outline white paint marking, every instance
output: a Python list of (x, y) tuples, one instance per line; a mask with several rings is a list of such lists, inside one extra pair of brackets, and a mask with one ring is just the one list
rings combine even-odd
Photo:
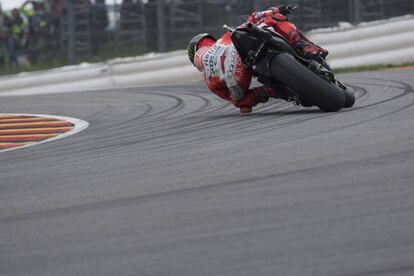
[(37, 145), (62, 139), (80, 132), (86, 129), (89, 125), (89, 123), (83, 120), (78, 119), (70, 117), (52, 115), (34, 114), (1, 114), (0, 112), (0, 116), (29, 116), (45, 118), (57, 119), (58, 120), (67, 121), (73, 124), (74, 128), (71, 130), (54, 137), (27, 145), (8, 149), (0, 150), (0, 153), (9, 151), (19, 149), (25, 148)]

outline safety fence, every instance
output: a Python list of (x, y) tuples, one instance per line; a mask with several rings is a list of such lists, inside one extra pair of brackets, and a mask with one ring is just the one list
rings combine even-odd
[(119, 0), (115, 1), (95, 0), (43, 0), (41, 1), (28, 1), (23, 5), (7, 13), (13, 22), (12, 31), (6, 32), (10, 37), (8, 46), (0, 46), (0, 65), (8, 63), (14, 67), (18, 62), (23, 71), (28, 64), (48, 67), (57, 65), (74, 64), (85, 61), (96, 62), (118, 57), (132, 56), (149, 52), (165, 52), (185, 48), (190, 38), (200, 32), (208, 32), (216, 36), (223, 32), (222, 24), (237, 25), (243, 22), (248, 14), (256, 10), (262, 10), (275, 5), (283, 4), (296, 5), (300, 7), (288, 18), (304, 31), (317, 28), (334, 26), (343, 21), (354, 23), (388, 18), (408, 14), (414, 14), (414, 0), (254, 0)]
[[(197, 33), (206, 32), (219, 36), (223, 31), (222, 24), (237, 25), (245, 21), (248, 14), (258, 10), (263, 10), (271, 6), (285, 4), (299, 7), (297, 11), (289, 15), (289, 19), (293, 22), (302, 30), (307, 31), (318, 28), (336, 26), (340, 21), (355, 23), (384, 19), (409, 14), (414, 14), (414, 1), (410, 0), (260, 0), (253, 1), (249, 0), (134, 0), (123, 0), (121, 4), (111, 5), (100, 4), (101, 1), (97, 1), (92, 5), (85, 5), (85, 1), (75, 0), (76, 5), (68, 5), (74, 0), (61, 0), (62, 6), (61, 26), (62, 47), (72, 51), (73, 59), (76, 54), (102, 53), (102, 49), (122, 53), (126, 51), (153, 51), (164, 52), (184, 48), (192, 36)], [(75, 40), (73, 49), (69, 46), (71, 37)], [(71, 29), (71, 21), (74, 25)], [(106, 11), (108, 17), (104, 16)], [(89, 17), (89, 21), (84, 19)]]
[(189, 62), (186, 51), (181, 50), (172, 52), (157, 54), (153, 53), (134, 58), (124, 58), (112, 60), (102, 63), (90, 64), (86, 63), (78, 65), (30, 73), (22, 73), (17, 75), (4, 77), (0, 77), (0, 93), (3, 95), (13, 94), (14, 95), (25, 95), (60, 92), (81, 91), (88, 91), (98, 89), (108, 89), (124, 87), (129, 87), (166, 84), (175, 83), (185, 83), (201, 79), (199, 74)]
[(309, 38), (330, 51), (329, 60), (331, 65), (335, 68), (340, 68), (371, 65), (376, 64), (400, 64), (414, 61), (414, 16), (406, 16), (384, 21), (380, 21), (362, 24), (357, 27), (352, 26), (344, 27), (338, 30), (333, 29), (317, 30), (309, 33)]
[[(107, 89), (166, 84), (173, 84), (201, 80), (202, 76), (190, 63), (184, 50), (161, 54), (150, 54), (134, 58), (116, 59), (104, 63), (92, 64), (84, 64), (40, 72), (32, 73), (26, 73), (11, 77), (0, 77), (0, 91), (1, 95), (14, 94), (19, 94), (23, 95), (56, 92), (81, 91), (99, 89)], [(310, 32), (310, 38), (330, 50), (330, 63), (335, 68), (375, 64), (398, 64), (414, 60), (414, 16), (405, 16), (388, 20), (368, 23), (337, 29), (323, 29)]]

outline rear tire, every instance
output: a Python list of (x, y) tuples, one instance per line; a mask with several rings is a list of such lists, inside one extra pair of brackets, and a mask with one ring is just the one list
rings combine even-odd
[(271, 62), (271, 70), (273, 77), (294, 91), (300, 96), (311, 102), (325, 112), (336, 112), (345, 106), (345, 93), (334, 85), (323, 79), (319, 76), (300, 63), (291, 55), (286, 53), (275, 55)]
[(345, 97), (345, 103), (344, 108), (349, 108), (353, 106), (355, 102), (355, 98), (354, 94), (348, 91), (344, 91)]

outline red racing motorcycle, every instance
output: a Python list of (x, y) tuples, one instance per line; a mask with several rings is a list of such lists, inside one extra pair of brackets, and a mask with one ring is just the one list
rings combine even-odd
[(258, 81), (269, 87), (273, 87), (280, 91), (285, 91), (286, 98), (299, 104), (306, 107), (315, 106), (326, 112), (336, 112), (343, 108), (347, 108), (353, 106), (355, 102), (355, 98), (353, 94), (347, 90), (346, 86), (337, 80), (332, 70), (326, 61), (322, 56), (311, 60), (305, 59), (299, 51), (289, 44), (285, 38), (273, 30), (262, 29), (251, 23), (248, 23), (238, 28), (233, 29), (225, 25), (226, 29), (232, 32), (231, 38), (244, 64), (252, 70)]

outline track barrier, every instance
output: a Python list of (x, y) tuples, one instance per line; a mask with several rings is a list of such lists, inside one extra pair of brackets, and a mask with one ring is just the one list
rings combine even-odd
[[(43, 71), (0, 77), (0, 94), (20, 94), (24, 95), (32, 94), (93, 90), (102, 89), (184, 83), (201, 80), (202, 76), (189, 62), (185, 50), (161, 54), (148, 54), (140, 57), (115, 59), (104, 63), (90, 64), (83, 64)], [(328, 60), (333, 68), (339, 68), (381, 64), (399, 64), (414, 61), (414, 16), (410, 15), (387, 20), (364, 23), (354, 26), (349, 24), (334, 28), (314, 30), (308, 33), (309, 39), (331, 51)]]

